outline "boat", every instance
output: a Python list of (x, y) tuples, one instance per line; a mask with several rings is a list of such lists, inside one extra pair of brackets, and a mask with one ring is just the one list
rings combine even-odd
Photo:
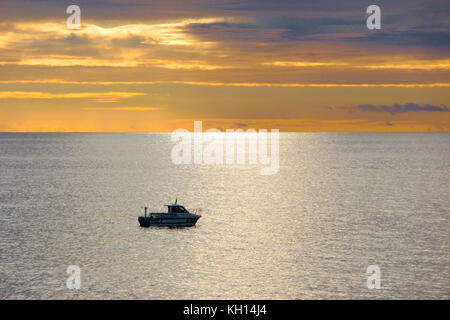
[(165, 227), (191, 227), (195, 225), (198, 220), (201, 216), (197, 214), (191, 213), (182, 205), (178, 205), (175, 200), (175, 204), (171, 204), (165, 205), (168, 209), (168, 211), (163, 213), (147, 213), (148, 207), (144, 207), (144, 216), (139, 216), (138, 220), (141, 227), (148, 227), (152, 226)]

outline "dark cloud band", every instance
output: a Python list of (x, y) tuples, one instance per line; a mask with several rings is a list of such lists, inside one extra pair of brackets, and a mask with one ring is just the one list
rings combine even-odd
[(349, 108), (348, 107), (349, 111), (357, 110), (373, 112), (387, 112), (393, 114), (411, 112), (450, 112), (449, 108), (445, 106), (441, 106), (433, 105), (429, 104), (421, 105), (414, 103), (409, 103), (401, 105), (402, 104), (384, 105), (363, 104)]

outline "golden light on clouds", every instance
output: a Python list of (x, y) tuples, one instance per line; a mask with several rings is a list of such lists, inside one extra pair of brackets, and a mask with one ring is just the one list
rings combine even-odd
[[(371, 112), (348, 107), (370, 104), (391, 106), (399, 104), (415, 103), (419, 105), (448, 106), (450, 94), (450, 59), (446, 50), (434, 50), (423, 38), (426, 34), (404, 33), (386, 27), (376, 32), (368, 32), (364, 24), (360, 28), (344, 21), (337, 27), (340, 17), (334, 17), (331, 22), (317, 25), (315, 18), (287, 17), (265, 12), (253, 15), (251, 10), (167, 15), (173, 10), (168, 7), (161, 16), (145, 19), (128, 16), (128, 12), (123, 12), (123, 18), (112, 19), (91, 15), (85, 20), (83, 8), (81, 30), (68, 29), (63, 15), (36, 19), (16, 19), (0, 22), (0, 131), (169, 131), (180, 127), (175, 124), (189, 126), (192, 120), (204, 120), (223, 128), (244, 124), (261, 128), (278, 128), (282, 131), (450, 131), (449, 113), (431, 108), (392, 114), (381, 109)], [(431, 35), (429, 43), (438, 44), (439, 33)], [(316, 12), (318, 21), (327, 21), (327, 16)], [(150, 10), (151, 5), (142, 5), (142, 11)]]
[(51, 66), (55, 67), (74, 66), (83, 66), (90, 67), (88, 66), (103, 67), (134, 67), (140, 64), (136, 61), (126, 61), (104, 60), (88, 58), (78, 58), (62, 57), (57, 58), (28, 58), (17, 62), (11, 63), (13, 64), (29, 66)]
[(193, 86), (210, 86), (217, 87), (221, 86), (226, 87), (277, 87), (294, 88), (298, 87), (325, 88), (351, 88), (355, 87), (368, 88), (386, 87), (403, 88), (422, 88), (445, 87), (450, 87), (450, 83), (250, 83), (244, 82), (240, 83), (228, 82), (212, 82), (190, 81), (73, 81), (62, 79), (47, 79), (45, 80), (0, 80), (0, 84), (66, 84), (91, 85), (141, 85), (164, 84), (183, 84)]
[(57, 67), (73, 66), (96, 67), (126, 67), (149, 66), (160, 68), (175, 69), (187, 69), (212, 70), (230, 68), (229, 66), (210, 65), (202, 63), (201, 61), (191, 61), (188, 63), (173, 61), (165, 61), (160, 59), (148, 60), (143, 60), (137, 61), (126, 59), (120, 61), (116, 60), (103, 60), (88, 58), (76, 58), (60, 57), (58, 58), (31, 58), (22, 60), (19, 62), (4, 62), (0, 64), (12, 64), (34, 66), (50, 66)]
[[(263, 65), (286, 67), (334, 67), (339, 66), (348, 68), (373, 69), (390, 69), (421, 70), (446, 69), (450, 69), (450, 60), (436, 60), (438, 61), (418, 60), (402, 61), (400, 60), (398, 64), (393, 64), (392, 62), (384, 64), (361, 64), (357, 62), (318, 62), (296, 61), (286, 61), (264, 62)], [(394, 58), (390, 57), (390, 61)]]
[(360, 68), (375, 69), (395, 69), (416, 70), (423, 70), (446, 69), (450, 69), (450, 60), (444, 60), (432, 61), (430, 64), (430, 61), (422, 61), (418, 60), (416, 61), (408, 61), (396, 64), (385, 64), (377, 65), (355, 66)]
[(138, 96), (147, 95), (145, 93), (129, 92), (100, 92), (96, 93), (90, 92), (81, 93), (83, 92), (75, 93), (52, 93), (48, 92), (28, 91), (4, 91), (0, 93), (0, 99), (81, 99), (85, 98), (92, 101), (99, 102), (115, 102), (120, 99), (129, 98)]
[(170, 23), (150, 24), (129, 24), (110, 27), (104, 27), (91, 23), (83, 23), (81, 30), (74, 30), (68, 29), (65, 23), (47, 22), (15, 23), (6, 30), (0, 33), (0, 45), (4, 46), (13, 43), (20, 43), (24, 41), (33, 39), (37, 36), (43, 39), (52, 36), (65, 36), (76, 35), (81, 37), (85, 36), (94, 39), (126, 39), (132, 37), (142, 37), (141, 44), (146, 44), (157, 43), (163, 45), (174, 45), (181, 46), (188, 45), (203, 46), (213, 44), (210, 42), (201, 42), (190, 35), (184, 32), (182, 28), (190, 24), (199, 23), (209, 24), (212, 23), (237, 21), (236, 18), (213, 17), (215, 18), (193, 19), (184, 19)]
[(263, 65), (275, 66), (288, 67), (316, 67), (335, 66), (343, 66), (348, 65), (348, 64), (341, 62), (317, 62), (297, 61), (276, 61), (274, 62), (264, 62)]
[(84, 110), (95, 111), (141, 111), (139, 112), (146, 111), (154, 111), (161, 110), (161, 108), (153, 107), (102, 107), (86, 107), (88, 108), (84, 108)]

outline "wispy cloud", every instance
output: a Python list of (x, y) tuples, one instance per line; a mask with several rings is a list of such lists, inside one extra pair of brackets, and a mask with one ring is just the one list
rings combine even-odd
[[(443, 60), (420, 60), (420, 59), (405, 61), (399, 61), (396, 63), (392, 62), (393, 58), (389, 57), (390, 63), (379, 63), (367, 61), (363, 64), (356, 62), (324, 62), (302, 61), (286, 61), (264, 62), (263, 65), (282, 67), (291, 67), (295, 68), (310, 67), (340, 67), (360, 69), (375, 69), (373, 70), (381, 69), (422, 70), (450, 69), (450, 60), (445, 59)], [(400, 60), (398, 57), (396, 60)]]
[(446, 87), (450, 87), (450, 83), (376, 83), (267, 83), (263, 82), (259, 83), (249, 82), (223, 82), (191, 81), (187, 80), (183, 81), (170, 80), (144, 81), (77, 81), (61, 79), (45, 79), (41, 80), (0, 80), (0, 84), (67, 84), (90, 85), (141, 85), (164, 84), (174, 84), (200, 86), (213, 86), (236, 87), (289, 87), (287, 88), (301, 87), (334, 88), (332, 87), (349, 88), (359, 87), (364, 88), (390, 87), (403, 88), (423, 88)]
[(85, 110), (92, 111), (136, 111), (140, 112), (145, 111), (154, 111), (161, 110), (161, 108), (153, 107), (102, 107), (104, 108), (98, 107), (87, 107), (83, 109)]
[(441, 106), (433, 105), (429, 104), (421, 105), (414, 103), (407, 103), (405, 104), (382, 105), (364, 104), (359, 105), (354, 107), (346, 108), (350, 111), (356, 110), (374, 112), (385, 112), (393, 114), (401, 113), (414, 112), (450, 112), (449, 108), (445, 106)]
[(61, 67), (73, 66), (92, 67), (108, 67), (112, 68), (121, 67), (135, 67), (142, 66), (146, 67), (167, 68), (165, 69), (209, 70), (226, 69), (232, 67), (228, 66), (214, 65), (195, 60), (186, 62), (182, 61), (168, 61), (160, 59), (120, 60), (116, 60), (85, 58), (73, 58), (61, 56), (60, 57), (48, 58), (27, 58), (20, 61), (0, 61), (0, 65), (11, 64), (29, 66), (38, 66)]
[(273, 62), (264, 62), (263, 65), (273, 66), (284, 67), (320, 67), (337, 66), (341, 66), (348, 65), (347, 63), (341, 62), (324, 62), (302, 61), (275, 61)]
[(450, 60), (425, 61), (417, 60), (416, 61), (402, 62), (395, 64), (379, 64), (359, 65), (361, 66), (355, 65), (354, 68), (379, 69), (394, 69), (417, 70), (427, 70), (446, 69), (450, 69)]
[(55, 93), (35, 91), (4, 91), (0, 93), (0, 99), (67, 99), (86, 99), (97, 102), (116, 102), (118, 99), (129, 98), (146, 95), (146, 93), (132, 92), (89, 92), (85, 93), (81, 92), (73, 93)]

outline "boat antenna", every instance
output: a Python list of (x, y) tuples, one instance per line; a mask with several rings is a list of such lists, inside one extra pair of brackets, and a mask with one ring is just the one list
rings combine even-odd
[(177, 199), (176, 197), (175, 204), (177, 204)]

